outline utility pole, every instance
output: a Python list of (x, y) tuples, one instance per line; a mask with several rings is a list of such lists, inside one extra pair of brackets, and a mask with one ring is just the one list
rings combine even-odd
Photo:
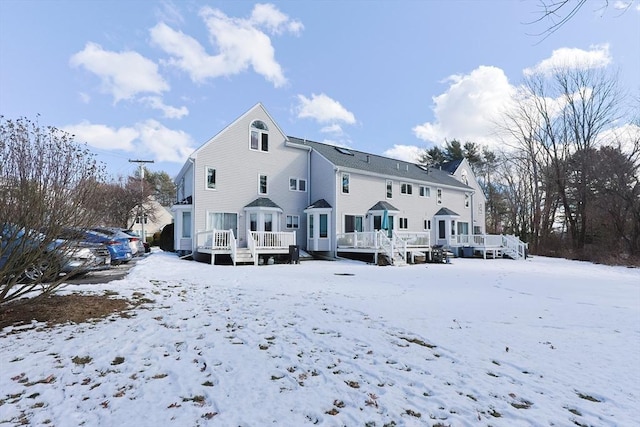
[(144, 202), (144, 164), (149, 163), (154, 163), (154, 160), (138, 160), (140, 159), (135, 160), (129, 159), (129, 163), (137, 163), (140, 169), (141, 195), (139, 204), (139, 208), (141, 228), (142, 239), (143, 243), (146, 242), (145, 223), (145, 217), (143, 204)]

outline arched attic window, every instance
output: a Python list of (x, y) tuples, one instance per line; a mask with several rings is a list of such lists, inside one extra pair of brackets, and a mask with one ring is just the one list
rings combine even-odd
[(467, 185), (468, 185), (468, 179), (466, 170), (463, 170), (461, 175), (461, 179), (464, 184)]
[(259, 120), (255, 120), (251, 123), (250, 130), (250, 149), (255, 151), (259, 151), (268, 152), (268, 127), (263, 121)]

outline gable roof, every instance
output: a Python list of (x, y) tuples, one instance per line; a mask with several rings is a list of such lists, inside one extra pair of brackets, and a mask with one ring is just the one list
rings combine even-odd
[(399, 210), (389, 203), (385, 201), (379, 201), (373, 206), (368, 210), (371, 211), (381, 211), (385, 210), (390, 211), (397, 211)]
[(276, 208), (281, 210), (283, 209), (270, 199), (268, 198), (261, 197), (256, 199), (250, 203), (245, 206), (245, 208), (259, 207), (272, 208)]
[(443, 207), (437, 212), (436, 212), (435, 216), (459, 216), (458, 214), (451, 210)]
[(289, 136), (289, 140), (294, 143), (309, 146), (333, 164), (339, 167), (371, 173), (396, 178), (400, 180), (404, 179), (454, 187), (467, 191), (471, 188), (452, 177), (449, 173), (432, 167), (427, 167), (413, 163), (394, 159), (351, 149), (307, 140)]
[(444, 171), (449, 173), (450, 174), (454, 174), (463, 161), (465, 159), (457, 159), (459, 160), (448, 161), (450, 162), (445, 162), (439, 165), (439, 168)]
[(327, 208), (331, 208), (331, 205), (324, 199), (320, 199), (315, 202), (307, 207), (306, 209), (316, 209)]

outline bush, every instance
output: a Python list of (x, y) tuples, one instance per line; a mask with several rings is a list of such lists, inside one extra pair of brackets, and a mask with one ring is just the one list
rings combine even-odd
[(164, 251), (173, 252), (175, 251), (174, 246), (174, 224), (168, 224), (162, 229), (159, 247)]

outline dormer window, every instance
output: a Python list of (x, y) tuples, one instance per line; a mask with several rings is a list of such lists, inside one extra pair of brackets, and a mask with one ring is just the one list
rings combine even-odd
[(259, 120), (254, 120), (251, 125), (250, 136), (250, 150), (268, 152), (268, 129), (267, 125), (263, 122)]

